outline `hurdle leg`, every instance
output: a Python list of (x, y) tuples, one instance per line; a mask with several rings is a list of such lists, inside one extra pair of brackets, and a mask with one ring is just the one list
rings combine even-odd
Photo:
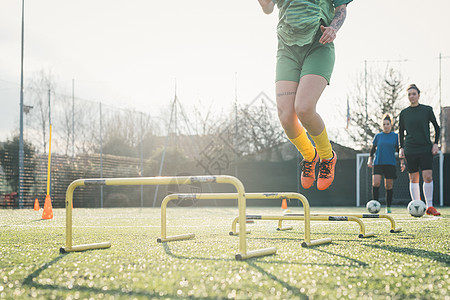
[[(338, 216), (322, 215), (314, 214), (310, 216), (312, 222), (313, 221), (350, 221), (355, 222), (359, 225), (360, 229), (360, 232), (358, 236), (360, 238), (374, 237), (372, 236), (376, 235), (372, 232), (365, 232), (365, 226), (363, 222), (357, 217), (353, 216)], [(291, 218), (295, 218), (299, 220), (301, 220), (304, 218), (304, 214), (284, 214), (285, 218), (283, 219)]]
[[(233, 220), (232, 224), (232, 228), (230, 232), (229, 231), (229, 235), (235, 236), (239, 235), (239, 234), (236, 229), (236, 226), (239, 220), (239, 217), (237, 217)], [(252, 232), (250, 230), (246, 230), (247, 235), (248, 234)]]
[(161, 237), (156, 239), (158, 243), (173, 241), (191, 239), (195, 237), (195, 234), (191, 233), (187, 234), (176, 235), (167, 237), (166, 230), (166, 213), (167, 203), (172, 200), (178, 199), (178, 195), (174, 194), (165, 197), (161, 205)]
[(388, 215), (383, 214), (379, 216), (381, 217), (379, 218), (385, 218), (389, 220), (391, 225), (390, 233), (397, 233), (402, 231), (402, 228), (400, 227), (396, 227), (396, 224), (394, 218)]
[(365, 226), (363, 222), (359, 218), (351, 216), (347, 216), (348, 220), (351, 221), (358, 223), (360, 227), (360, 232), (358, 236), (359, 238), (363, 238), (372, 237), (376, 235), (372, 232), (365, 232)]
[[(76, 187), (85, 185), (85, 182), (82, 180), (74, 180), (69, 186), (66, 192), (66, 246), (59, 249), (60, 253), (76, 252), (81, 251), (97, 249), (103, 249), (112, 247), (110, 242), (99, 243), (76, 245), (72, 245), (72, 213), (73, 193)], [(106, 184), (102, 181), (98, 184), (103, 185)]]
[(389, 220), (390, 222), (391, 227), (390, 229), (390, 233), (397, 233), (402, 231), (402, 228), (400, 227), (396, 227), (396, 225), (395, 221), (393, 217), (385, 214), (352, 214), (350, 215), (355, 216), (361, 218), (384, 218)]
[(275, 247), (271, 247), (269, 248), (261, 249), (249, 251), (248, 250), (246, 254), (243, 254), (239, 253), (235, 255), (235, 259), (239, 261), (240, 261), (251, 258), (256, 257), (271, 255), (276, 254), (277, 249)]
[[(308, 224), (312, 219), (308, 218), (305, 216), (266, 216), (256, 215), (254, 216), (248, 216), (249, 218), (265, 220), (279, 220), (277, 221), (284, 220), (303, 220), (308, 219)], [(310, 239), (304, 241), (301, 245), (304, 247), (308, 247), (318, 245), (329, 243), (331, 243), (331, 238), (323, 238), (325, 239), (312, 240), (314, 241), (308, 240)], [(308, 229), (309, 231), (309, 227), (306, 227), (305, 230)], [(309, 235), (304, 235), (309, 238)]]
[(238, 192), (238, 200), (239, 220), (238, 218), (239, 224), (239, 228), (240, 252), (234, 256), (236, 260), (241, 260), (250, 258), (275, 254), (277, 250), (275, 247), (268, 248), (255, 250), (251, 251), (247, 251), (246, 231), (246, 218), (247, 220), (246, 211), (246, 200), (244, 186), (239, 180), (234, 180), (233, 184)]
[(60, 253), (64, 254), (65, 253), (83, 251), (88, 250), (99, 249), (103, 249), (112, 247), (110, 242), (104, 242), (102, 243), (87, 244), (72, 246), (71, 248), (61, 247), (60, 249)]
[(350, 221), (355, 222), (359, 225), (360, 229), (360, 232), (358, 236), (360, 238), (364, 238), (376, 236), (375, 235), (373, 232), (365, 232), (365, 226), (361, 219), (357, 217), (353, 216), (330, 216), (327, 218), (331, 221)]
[(305, 240), (302, 244), (301, 243), (302, 247), (310, 247), (312, 246), (324, 244), (331, 243), (331, 238), (325, 238), (311, 241), (310, 236), (310, 222), (311, 218), (310, 209), (309, 203), (305, 196), (301, 195), (302, 194), (295, 193), (293, 198), (299, 199), (302, 203), (304, 209), (305, 231)]
[(284, 220), (280, 219), (278, 222), (278, 226), (276, 230), (278, 231), (282, 231), (291, 230), (294, 228), (291, 226), (282, 227), (282, 221)]

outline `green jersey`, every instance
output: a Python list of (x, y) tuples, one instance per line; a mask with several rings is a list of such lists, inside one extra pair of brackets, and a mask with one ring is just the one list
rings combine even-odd
[(277, 28), (277, 32), (279, 37), (285, 44), (290, 46), (294, 45), (303, 46), (311, 43), (321, 24), (329, 26), (334, 16), (334, 8), (344, 4), (347, 4), (353, 0), (271, 0), (278, 5), (277, 6), (279, 10), (279, 22)]
[[(418, 154), (431, 152), (432, 146), (433, 144), (430, 139), (430, 131), (429, 122), (433, 124), (435, 131), (435, 143), (437, 144), (439, 140), (440, 130), (435, 117), (432, 107), (420, 104), (418, 106), (412, 107), (411, 106), (406, 108), (401, 111), (399, 119), (399, 139), (400, 147), (404, 148), (405, 154)], [(406, 135), (403, 134), (406, 129)]]

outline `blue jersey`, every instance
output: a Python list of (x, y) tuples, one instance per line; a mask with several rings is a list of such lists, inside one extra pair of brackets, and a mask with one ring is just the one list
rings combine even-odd
[(382, 132), (375, 135), (373, 142), (373, 144), (376, 148), (376, 152), (375, 156), (374, 165), (396, 165), (396, 161), (395, 154), (396, 150), (398, 147), (398, 134), (393, 132), (387, 133)]

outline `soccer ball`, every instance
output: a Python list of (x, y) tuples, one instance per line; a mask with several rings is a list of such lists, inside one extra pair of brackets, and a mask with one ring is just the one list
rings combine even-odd
[(407, 208), (410, 215), (414, 216), (415, 217), (419, 217), (423, 216), (426, 210), (426, 206), (424, 202), (420, 200), (414, 200), (409, 203)]
[(376, 200), (371, 200), (367, 203), (366, 207), (369, 212), (373, 214), (374, 214), (378, 213), (381, 209), (381, 203)]

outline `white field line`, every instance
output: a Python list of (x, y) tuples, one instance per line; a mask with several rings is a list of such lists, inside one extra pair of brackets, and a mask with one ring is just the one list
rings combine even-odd
[[(135, 226), (137, 225), (132, 226), (128, 225), (120, 226), (113, 226), (107, 225), (109, 226), (95, 225), (75, 225), (71, 227), (74, 228), (158, 228), (162, 227), (159, 225), (155, 225)], [(47, 226), (25, 225), (21, 224), (15, 225), (11, 225), (7, 224), (1, 225), (0, 223), (0, 227), (20, 227), (27, 228), (44, 227), (61, 228), (65, 228), (66, 226), (53, 226), (47, 225)], [(191, 228), (212, 227), (222, 227), (224, 226), (216, 225), (211, 225), (205, 224), (207, 225), (197, 225), (199, 226), (190, 225), (176, 226), (178, 225), (165, 226), (168, 228)]]
[(417, 217), (411, 217), (411, 219), (407, 219), (395, 220), (396, 222), (400, 221), (401, 222), (413, 222), (422, 221), (420, 222), (433, 221), (438, 220), (443, 218), (444, 217), (436, 216), (430, 216), (428, 217), (424, 217), (426, 218), (421, 217), (415, 218)]
[[(106, 225), (105, 226), (99, 225), (73, 225), (72, 228), (160, 228), (160, 225), (120, 225), (116, 226)], [(0, 224), (0, 228), (3, 227), (21, 227), (25, 228), (44, 227), (65, 228), (65, 225), (56, 225), (56, 226), (48, 224), (44, 225), (16, 224)], [(411, 222), (419, 222), (435, 221), (443, 218), (439, 216), (428, 216), (424, 218), (399, 219), (395, 219), (396, 223)], [(214, 228), (226, 226), (227, 225), (217, 225), (206, 224), (204, 225), (167, 225), (168, 228), (175, 228), (179, 227), (188, 228), (193, 228), (210, 227)], [(367, 219), (360, 218), (365, 223), (385, 223), (390, 221), (386, 219), (373, 219), (365, 218)], [(336, 223), (332, 221), (312, 221), (310, 226), (318, 225), (326, 223)], [(294, 223), (301, 222), (302, 224), (302, 220), (296, 221), (294, 219)], [(288, 222), (293, 220), (284, 220), (284, 222)], [(268, 220), (258, 220), (261, 221), (270, 221)]]

